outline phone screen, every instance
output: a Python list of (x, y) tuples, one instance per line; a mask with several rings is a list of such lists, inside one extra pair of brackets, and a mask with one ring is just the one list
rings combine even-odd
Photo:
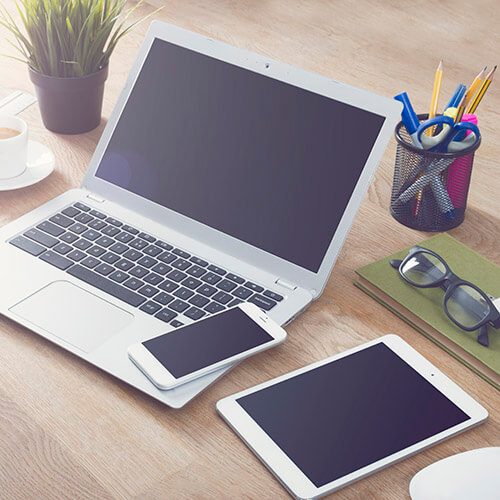
[(239, 308), (236, 307), (210, 317), (206, 319), (178, 329), (145, 342), (143, 344), (148, 351), (177, 379), (233, 356), (272, 341), (273, 337)]

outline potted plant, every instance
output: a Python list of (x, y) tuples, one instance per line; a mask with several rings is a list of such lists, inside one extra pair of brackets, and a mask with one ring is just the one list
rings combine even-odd
[(69, 134), (83, 133), (93, 129), (100, 124), (104, 85), (108, 75), (109, 59), (118, 41), (139, 22), (151, 16), (157, 11), (125, 27), (128, 17), (141, 5), (142, 0), (133, 7), (125, 10), (126, 0), (19, 0), (16, 4), (22, 24), (18, 24), (4, 7), (0, 8), (0, 23), (14, 35), (17, 44), (13, 44), (22, 55), (21, 61), (27, 62), (30, 77), (35, 86), (44, 125), (51, 131)]

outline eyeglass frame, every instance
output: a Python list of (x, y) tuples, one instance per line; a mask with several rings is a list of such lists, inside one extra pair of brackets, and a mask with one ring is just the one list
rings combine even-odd
[[(442, 257), (433, 251), (417, 245), (411, 248), (407, 256), (403, 260), (393, 259), (389, 262), (393, 268), (397, 268), (401, 277), (410, 285), (420, 288), (435, 288), (440, 287), (445, 292), (443, 298), (443, 308), (449, 319), (457, 326), (463, 330), (470, 332), (478, 330), (477, 342), (486, 347), (489, 347), (489, 342), (487, 326), (489, 325), (496, 329), (500, 328), (500, 312), (495, 305), (490, 297), (481, 289), (476, 285), (457, 276)], [(452, 317), (447, 307), (447, 302), (451, 295), (461, 285), (466, 285), (476, 290), (483, 298), (488, 305), (490, 311), (487, 317), (482, 320), (473, 327), (466, 327), (462, 325)], [(417, 284), (408, 279), (404, 274), (402, 270), (403, 266), (417, 253), (427, 253), (435, 257), (443, 264), (445, 271), (444, 276), (434, 282), (427, 284)]]

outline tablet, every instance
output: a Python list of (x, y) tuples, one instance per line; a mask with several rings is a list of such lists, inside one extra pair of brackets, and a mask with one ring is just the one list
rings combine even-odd
[(318, 498), (425, 448), (482, 422), (488, 417), (487, 411), (399, 337), (395, 335), (388, 335), (223, 399), (217, 403), (217, 409), (223, 418), (295, 497), (301, 499)]

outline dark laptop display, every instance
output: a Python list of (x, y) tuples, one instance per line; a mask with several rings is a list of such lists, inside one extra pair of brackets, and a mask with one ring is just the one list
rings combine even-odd
[(151, 48), (96, 173), (98, 177), (311, 271), (317, 272), (384, 121), (383, 117), (158, 39)]

